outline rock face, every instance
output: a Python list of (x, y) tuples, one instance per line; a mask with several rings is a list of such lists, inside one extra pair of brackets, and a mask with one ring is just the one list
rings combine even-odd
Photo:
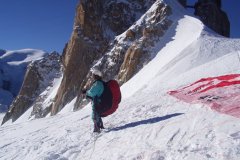
[[(92, 0), (81, 0), (78, 6), (74, 24), (74, 29), (69, 42), (65, 47), (63, 57), (64, 75), (56, 97), (56, 100), (52, 108), (52, 115), (53, 115), (60, 111), (63, 107), (77, 96), (74, 109), (78, 109), (82, 107), (82, 102), (83, 98), (81, 94), (81, 88), (88, 88), (92, 82), (90, 69), (97, 68), (103, 72), (104, 78), (107, 81), (114, 78), (118, 80), (121, 85), (128, 80), (147, 63), (155, 56), (150, 54), (150, 52), (154, 45), (165, 33), (172, 23), (167, 17), (172, 14), (171, 8), (161, 1), (147, 0), (136, 0), (130, 1), (114, 0), (104, 0), (100, 1)], [(140, 18), (151, 6), (154, 2), (157, 3), (157, 8), (148, 12), (144, 17)]]
[(195, 9), (195, 15), (199, 16), (203, 23), (210, 28), (221, 35), (228, 37), (230, 36), (230, 23), (228, 18), (225, 12), (221, 10), (221, 0), (198, 0), (194, 7)]
[[(104, 0), (100, 1), (94, 0), (81, 0), (76, 10), (76, 15), (74, 25), (74, 29), (70, 40), (66, 46), (64, 50), (63, 56), (64, 74), (62, 82), (56, 97), (56, 101), (53, 105), (52, 111), (52, 115), (56, 114), (56, 113), (62, 109), (64, 105), (71, 101), (76, 96), (80, 97), (81, 89), (89, 83), (89, 70), (95, 63), (98, 60), (104, 55), (109, 52), (109, 49), (113, 46), (109, 42), (113, 42), (115, 37), (116, 36), (122, 33), (126, 30), (150, 7), (153, 2), (153, 0), (148, 1), (144, 0), (123, 1), (119, 0)], [(112, 77), (118, 73), (114, 72), (111, 76)], [(80, 104), (82, 98), (78, 98), (80, 102), (76, 104)], [(122, 54), (121, 57), (125, 57)]]
[(55, 103), (53, 105), (51, 113), (54, 115), (63, 108), (63, 106), (71, 100), (79, 93), (83, 79), (85, 78), (88, 72), (93, 61), (100, 57), (103, 53), (107, 44), (107, 37), (105, 40), (103, 33), (103, 29), (100, 22), (103, 14), (103, 1), (88, 0), (82, 0), (78, 6), (76, 11), (77, 11), (74, 24), (74, 29), (71, 37), (69, 42), (65, 47), (62, 59), (63, 64), (64, 68), (64, 74), (62, 82), (57, 94)]
[[(151, 50), (154, 46), (156, 42), (160, 40), (172, 23), (167, 17), (172, 14), (171, 8), (164, 3), (157, 1), (157, 8), (154, 10), (149, 10), (140, 20), (135, 23), (126, 31), (122, 34), (116, 37), (113, 42), (111, 42), (108, 50), (102, 58), (94, 64), (92, 68), (98, 68), (103, 72), (104, 78), (107, 81), (114, 78), (118, 80), (121, 85), (128, 80), (147, 63), (155, 56), (150, 54)], [(87, 77), (83, 83), (84, 88), (88, 88), (91, 83), (90, 74), (89, 72)], [(81, 102), (82, 98), (80, 94), (75, 105), (75, 109), (81, 108)]]
[(45, 91), (47, 87), (51, 86), (52, 81), (53, 82), (54, 78), (57, 78), (61, 76), (60, 63), (60, 56), (58, 53), (54, 52), (39, 60), (37, 60), (29, 64), (25, 75), (23, 84), (20, 91), (18, 95), (11, 105), (9, 110), (6, 114), (4, 118), (2, 123), (4, 123), (10, 119), (14, 121), (18, 118), (28, 109), (33, 105), (33, 110), (32, 115), (34, 115), (37, 117), (41, 117), (46, 116), (47, 112), (48, 114), (51, 106), (44, 106), (45, 110), (41, 110), (41, 106), (39, 106), (37, 102), (39, 98), (42, 98), (40, 94), (44, 91)]
[(164, 35), (166, 30), (169, 28), (172, 23), (167, 17), (172, 14), (171, 13), (171, 8), (169, 8), (166, 4), (162, 3), (160, 3), (157, 9), (153, 12), (149, 13), (149, 20), (147, 24), (143, 25), (141, 25), (142, 28), (136, 29), (140, 26), (136, 26), (135, 30), (142, 31), (140, 32), (135, 32), (139, 35), (136, 37), (141, 37), (139, 40), (135, 39), (135, 40), (130, 46), (125, 53), (124, 59), (122, 64), (121, 65), (120, 70), (118, 74), (118, 79), (120, 83), (121, 84), (122, 84), (127, 81), (149, 61), (152, 57), (149, 52), (154, 45), (154, 44), (158, 39)]

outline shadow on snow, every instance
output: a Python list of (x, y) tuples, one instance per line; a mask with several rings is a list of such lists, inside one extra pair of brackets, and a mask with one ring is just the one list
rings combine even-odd
[(107, 132), (116, 131), (122, 130), (124, 129), (131, 128), (141, 125), (150, 124), (157, 123), (161, 121), (163, 121), (169, 119), (173, 117), (179, 116), (185, 113), (173, 113), (175, 114), (171, 114), (161, 117), (156, 117), (144, 120), (133, 122), (126, 124), (122, 126), (113, 128), (108, 130)]

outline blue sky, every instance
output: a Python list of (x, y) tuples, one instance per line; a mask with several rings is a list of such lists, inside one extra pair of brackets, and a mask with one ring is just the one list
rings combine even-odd
[[(78, 0), (0, 0), (0, 23), (1, 21), (0, 30), (0, 48), (8, 50), (12, 50), (28, 48), (41, 49), (50, 52), (55, 50), (61, 53), (63, 49), (65, 44), (69, 39), (72, 31), (75, 13), (75, 9), (78, 2)], [(240, 26), (240, 22), (239, 17), (240, 13), (240, 0), (222, 0), (223, 4), (223, 10), (226, 11), (230, 19), (231, 25), (231, 37), (240, 38), (240, 34), (239, 30)], [(197, 0), (188, 0), (188, 4), (192, 4)]]
[(65, 44), (69, 39), (72, 31), (75, 13), (75, 9), (78, 2), (78, 0), (0, 0), (0, 23), (1, 21), (0, 30), (0, 48), (8, 50), (13, 50), (27, 48), (41, 49), (50, 52), (55, 50), (62, 53)]

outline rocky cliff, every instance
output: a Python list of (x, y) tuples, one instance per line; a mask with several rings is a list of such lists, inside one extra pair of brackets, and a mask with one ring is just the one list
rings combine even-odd
[(195, 9), (195, 15), (199, 16), (203, 23), (210, 28), (219, 34), (225, 36), (225, 37), (229, 37), (230, 35), (230, 23), (226, 13), (221, 9), (221, 0), (198, 0), (194, 7)]
[[(62, 59), (64, 67), (64, 74), (62, 82), (56, 97), (56, 101), (53, 106), (52, 110), (52, 114), (55, 114), (63, 108), (65, 104), (72, 100), (75, 96), (81, 97), (80, 90), (89, 82), (88, 78), (90, 68), (95, 64), (95, 62), (101, 58), (108, 53), (113, 47), (118, 45), (118, 40), (114, 40), (115, 36), (119, 35), (125, 31), (137, 20), (146, 12), (154, 1), (152, 0), (149, 1), (143, 0), (123, 1), (119, 0), (115, 1), (111, 0), (104, 0), (100, 1), (92, 0), (81, 0), (76, 10), (76, 15), (74, 25), (74, 29), (70, 39), (64, 50), (63, 59)], [(114, 60), (118, 61), (122, 63), (125, 51), (119, 51), (123, 53), (118, 58)], [(117, 75), (117, 71), (111, 73), (108, 77), (112, 78)], [(79, 99), (77, 104), (81, 103), (81, 98), (77, 98)], [(111, 72), (109, 69), (109, 73)]]
[[(126, 31), (119, 35), (109, 44), (109, 48), (102, 58), (94, 64), (92, 68), (96, 68), (100, 69), (103, 73), (104, 77), (106, 81), (113, 78), (118, 80), (121, 85), (128, 80), (142, 68), (146, 64), (155, 56), (155, 53), (151, 51), (154, 47), (156, 42), (160, 40), (170, 26), (171, 26), (172, 22), (169, 18), (172, 12), (170, 7), (164, 3), (159, 1), (155, 1), (157, 8), (151, 8), (137, 21), (130, 26)], [(89, 77), (90, 77), (91, 73), (89, 72), (87, 77), (83, 83), (84, 88), (88, 88), (92, 81)], [(80, 94), (75, 105), (75, 109), (81, 108), (81, 100), (82, 98)], [(144, 3), (152, 4), (147, 1)]]
[[(43, 117), (47, 115), (46, 114), (50, 112), (51, 105), (49, 106), (43, 106), (42, 101), (43, 103), (44, 96), (43, 92), (51, 88), (53, 82), (55, 78), (57, 78), (61, 77), (60, 55), (58, 53), (54, 52), (50, 54), (43, 57), (42, 59), (34, 61), (28, 65), (27, 71), (25, 75), (23, 83), (20, 91), (18, 95), (11, 105), (10, 108), (6, 114), (4, 118), (2, 123), (4, 123), (10, 119), (14, 122), (16, 120), (27, 110), (32, 106), (33, 108), (31, 115), (36, 117), (37, 118)], [(42, 103), (37, 103), (40, 101)]]
[[(78, 6), (75, 19), (73, 32), (69, 42), (65, 47), (62, 61), (64, 65), (64, 76), (56, 97), (56, 101), (53, 106), (52, 111), (52, 116), (63, 108), (66, 103), (70, 102), (73, 98), (77, 96), (77, 100), (75, 104), (75, 109), (81, 108), (82, 97), (81, 92), (81, 88), (88, 88), (92, 81), (90, 77), (91, 73), (90, 72), (91, 68), (97, 68), (103, 72), (105, 81), (115, 78), (122, 84), (127, 81), (153, 57), (150, 53), (151, 48), (154, 47), (155, 42), (161, 38), (172, 23), (167, 17), (171, 14), (171, 8), (164, 3), (157, 0), (157, 8), (150, 9), (151, 5), (156, 1), (152, 0), (145, 0), (123, 1), (119, 0), (115, 1), (111, 0), (99, 1), (89, 0), (91, 1), (82, 0)], [(145, 14), (148, 10), (150, 11), (146, 14)]]

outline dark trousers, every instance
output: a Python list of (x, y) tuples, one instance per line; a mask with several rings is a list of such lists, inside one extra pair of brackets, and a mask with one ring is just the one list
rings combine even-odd
[(100, 115), (97, 111), (96, 108), (96, 106), (98, 103), (96, 99), (93, 101), (92, 108), (92, 119), (95, 127), (102, 128), (103, 128), (103, 123), (102, 119)]

